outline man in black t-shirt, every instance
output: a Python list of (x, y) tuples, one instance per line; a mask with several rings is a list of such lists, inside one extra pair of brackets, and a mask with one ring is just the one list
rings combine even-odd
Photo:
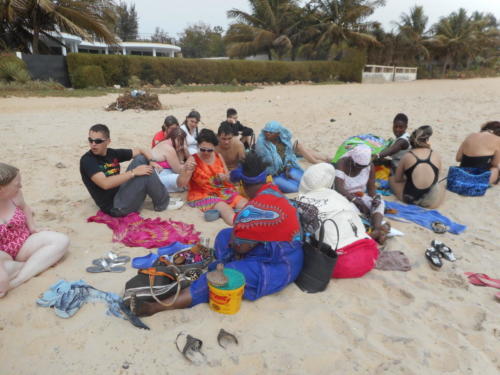
[[(118, 217), (125, 216), (130, 213), (139, 211), (147, 195), (151, 196), (155, 211), (163, 211), (168, 207), (169, 197), (167, 190), (159, 179), (153, 168), (156, 164), (151, 161), (152, 157), (150, 151), (139, 149), (116, 149), (108, 148), (110, 141), (110, 133), (107, 125), (97, 124), (90, 128), (88, 140), (91, 149), (80, 158), (80, 172), (84, 183), (94, 201), (103, 212)], [(125, 173), (120, 173), (120, 163), (133, 159)]]
[(244, 145), (246, 150), (250, 149), (253, 145), (254, 142), (252, 140), (254, 134), (252, 129), (241, 124), (238, 120), (238, 116), (237, 111), (233, 108), (228, 108), (226, 114), (227, 112), (227, 117), (226, 121), (221, 122), (221, 126), (224, 124), (230, 124), (233, 129), (233, 134), (236, 136), (241, 136), (240, 140)]

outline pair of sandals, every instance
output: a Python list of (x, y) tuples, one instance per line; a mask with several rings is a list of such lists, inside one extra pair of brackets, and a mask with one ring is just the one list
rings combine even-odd
[[(183, 356), (188, 362), (195, 364), (200, 364), (206, 361), (206, 356), (201, 350), (203, 344), (202, 340), (201, 340), (183, 332), (180, 332), (177, 336), (175, 342), (177, 349)], [(228, 344), (233, 344), (237, 345), (239, 344), (238, 340), (235, 335), (228, 332), (221, 328), (218, 334), (217, 339), (218, 345), (225, 349)], [(179, 346), (179, 339), (185, 336), (185, 343), (182, 349)]]
[(105, 256), (92, 261), (93, 266), (87, 267), (86, 271), (90, 273), (101, 273), (105, 272), (118, 273), (124, 272), (126, 269), (125, 264), (129, 262), (131, 258), (129, 256), (123, 255), (118, 254), (110, 250)]
[(437, 270), (441, 269), (443, 265), (442, 258), (448, 261), (452, 262), (456, 262), (456, 258), (451, 248), (447, 246), (441, 241), (433, 240), (431, 243), (431, 247), (427, 248), (425, 252), (425, 255), (431, 266), (433, 268)]

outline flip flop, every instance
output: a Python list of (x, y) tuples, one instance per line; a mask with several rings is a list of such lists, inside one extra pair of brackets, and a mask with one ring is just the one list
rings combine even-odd
[(102, 260), (106, 261), (108, 264), (113, 265), (123, 265), (130, 261), (130, 257), (125, 255), (120, 255), (110, 250), (106, 256), (101, 258), (95, 259), (92, 262), (93, 264), (98, 266), (101, 265)]
[(457, 260), (456, 259), (455, 255), (451, 249), (442, 242), (437, 240), (433, 240), (430, 245), (437, 250), (443, 258), (451, 262), (455, 262)]
[(143, 269), (147, 268), (152, 267), (153, 263), (158, 259), (159, 255), (154, 253), (150, 253), (150, 254), (140, 257), (136, 257), (132, 259), (132, 267), (138, 269)]
[(434, 232), (438, 234), (442, 234), (447, 232), (449, 228), (443, 223), (438, 221), (434, 221), (433, 223), (432, 221), (431, 227)]
[(431, 248), (426, 249), (425, 254), (426, 257), (430, 264), (433, 269), (438, 270), (442, 267), (443, 264), (440, 258), (439, 253), (436, 249), (431, 247)]
[(218, 334), (217, 339), (218, 345), (225, 349), (227, 348), (222, 344), (224, 342), (229, 343), (231, 342), (237, 345), (239, 344), (237, 339), (236, 336), (228, 332), (221, 328)]
[(500, 289), (500, 279), (497, 279), (491, 278), (487, 275), (482, 273), (479, 273), (465, 272), (465, 275), (467, 275), (471, 284), (479, 286), (488, 286)]
[[(175, 342), (177, 349), (183, 356), (186, 360), (190, 362), (195, 364), (199, 364), (200, 360), (205, 362), (206, 356), (201, 350), (203, 343), (201, 340), (183, 332), (180, 332), (177, 336)], [(178, 344), (179, 338), (186, 335), (186, 341), (184, 345), (182, 351)]]
[(96, 265), (92, 266), (86, 268), (86, 271), (90, 273), (101, 273), (105, 272), (118, 273), (124, 272), (126, 269), (125, 267), (111, 264), (106, 261), (103, 258), (100, 265)]

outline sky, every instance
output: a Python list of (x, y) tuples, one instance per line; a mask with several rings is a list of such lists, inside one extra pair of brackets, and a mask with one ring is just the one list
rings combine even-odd
[[(168, 32), (170, 36), (177, 38), (179, 33), (188, 26), (201, 21), (212, 26), (221, 26), (226, 30), (232, 21), (227, 18), (226, 12), (233, 7), (245, 11), (249, 11), (248, 0), (128, 0), (124, 2), (135, 4), (139, 19), (139, 33), (146, 37), (150, 36), (157, 26)], [(500, 20), (500, 0), (394, 0), (386, 0), (386, 7), (378, 8), (369, 20), (379, 20), (387, 31), (393, 28), (392, 21), (397, 21), (402, 12), (407, 12), (413, 5), (422, 5), (426, 14), (429, 18), (429, 26), (438, 21), (441, 16), (447, 15), (461, 7), (465, 8), (470, 13), (476, 10), (483, 12), (491, 12)]]

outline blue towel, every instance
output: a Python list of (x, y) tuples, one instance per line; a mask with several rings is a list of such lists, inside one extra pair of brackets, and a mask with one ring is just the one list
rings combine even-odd
[(455, 234), (461, 234), (467, 227), (464, 225), (456, 223), (441, 214), (436, 210), (428, 210), (419, 206), (402, 204), (401, 203), (385, 201), (385, 205), (387, 209), (393, 209), (397, 210), (397, 214), (386, 214), (385, 216), (395, 220), (404, 221), (410, 221), (432, 230), (431, 224), (436, 221), (440, 222), (449, 227), (449, 232)]

